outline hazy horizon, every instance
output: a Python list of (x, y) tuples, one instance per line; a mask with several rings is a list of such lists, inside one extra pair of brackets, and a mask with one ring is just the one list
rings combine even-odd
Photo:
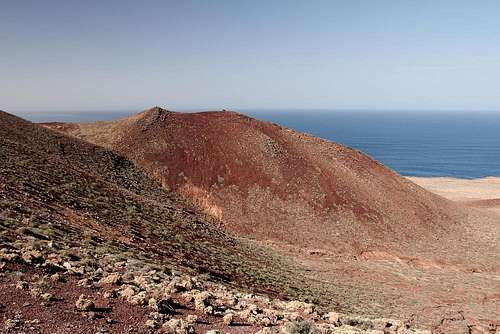
[[(309, 110), (236, 110), (251, 117), (271, 122), (360, 150), (402, 175), (426, 177), (451, 177), (465, 179), (475, 179), (490, 176), (500, 176), (499, 163), (500, 113), (482, 112), (475, 113), (455, 111), (445, 112), (415, 111), (399, 112), (395, 111)], [(82, 122), (105, 121), (120, 119), (138, 112), (131, 110), (127, 111), (61, 112), (33, 113), (29, 115), (17, 115), (36, 122)]]
[[(500, 115), (499, 110), (429, 110), (367, 109), (317, 109), (297, 108), (293, 109), (277, 108), (262, 108), (226, 109), (222, 108), (212, 109), (205, 108), (187, 109), (179, 109), (175, 110), (161, 106), (159, 106), (170, 111), (191, 113), (192, 112), (200, 112), (221, 111), (223, 110), (232, 111), (256, 117), (259, 115), (274, 114), (304, 114), (308, 113), (321, 114), (353, 113), (362, 114), (383, 114), (387, 115), (396, 114), (408, 115), (417, 114), (443, 116), (477, 115)], [(14, 111), (2, 110), (34, 122), (51, 122), (55, 121), (68, 122), (86, 122), (106, 120), (111, 120), (139, 113), (150, 108), (150, 107), (136, 110), (129, 108), (125, 109), (93, 110), (20, 110)]]
[(71, 2), (54, 0), (49, 2), (29, 1), (4, 2), (0, 15), (1, 76), (0, 109), (12, 112), (40, 110), (141, 110), (156, 103), (175, 110), (220, 109), (246, 110), (250, 109), (433, 110), (500, 110), (500, 26), (497, 21), (500, 4), (494, 1), (467, 2), (463, 1), (379, 1), (266, 1), (244, 2), (222, 1), (149, 1), (145, 4), (127, 1), (102, 1)]
[[(202, 112), (221, 111), (223, 110), (236, 112), (260, 119), (267, 119), (267, 116), (276, 115), (300, 115), (304, 117), (308, 115), (343, 115), (347, 114), (358, 115), (379, 115), (393, 117), (400, 117), (425, 116), (430, 119), (448, 119), (461, 118), (465, 117), (469, 119), (480, 118), (491, 116), (496, 118), (500, 117), (500, 112), (493, 110), (412, 110), (354, 109), (301, 109), (297, 108), (293, 109), (267, 108), (255, 109), (226, 109), (222, 108), (212, 109), (203, 108), (193, 109), (179, 109), (175, 110), (163, 106), (159, 106), (170, 111), (191, 113)], [(16, 111), (2, 110), (34, 122), (89, 122), (114, 120), (136, 114), (153, 107), (151, 107), (134, 110), (130, 108), (126, 109), (104, 110), (46, 110), (30, 111), (26, 110)]]

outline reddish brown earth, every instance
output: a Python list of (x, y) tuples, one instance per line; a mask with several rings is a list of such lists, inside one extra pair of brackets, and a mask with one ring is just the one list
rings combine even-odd
[[(164, 189), (126, 159), (110, 151), (86, 142), (57, 133), (0, 111), (0, 242), (11, 241), (25, 237), (48, 239), (47, 233), (56, 240), (73, 246), (85, 243), (86, 248), (105, 253), (112, 250), (142, 254), (159, 264), (169, 263), (207, 273), (222, 280), (228, 279), (252, 286), (272, 290), (259, 276), (268, 274), (261, 273), (251, 278), (252, 273), (266, 267), (288, 266), (265, 248), (247, 243), (212, 226), (216, 223), (173, 192)], [(240, 268), (232, 266), (233, 262), (239, 262)], [(245, 262), (248, 270), (242, 270)]]
[(429, 192), (402, 177), (360, 152), (334, 143), (232, 112), (178, 113), (155, 108), (119, 121), (85, 124), (49, 124), (51, 128), (111, 149), (129, 158), (169, 189), (175, 190), (196, 203), (208, 213), (218, 218), (231, 231), (258, 239), (283, 242), (310, 249), (323, 248), (336, 253), (359, 256), (368, 252), (396, 252), (400, 255), (412, 255), (418, 252), (432, 256), (434, 252), (429, 252), (429, 244), (439, 239), (465, 232), (461, 223), (468, 213), (453, 203)]
[[(78, 277), (69, 277), (66, 282), (51, 282), (51, 287), (43, 291), (54, 295), (54, 301), (43, 301), (31, 294), (29, 290), (16, 289), (16, 285), (19, 280), (25, 281), (29, 284), (41, 279), (46, 273), (42, 270), (37, 270), (25, 265), (8, 265), (2, 270), (14, 273), (0, 278), (0, 296), (1, 304), (0, 317), (3, 325), (7, 319), (21, 319), (19, 325), (12, 329), (4, 328), (5, 333), (17, 333), (21, 331), (32, 333), (88, 333), (92, 330), (104, 329), (110, 331), (124, 333), (148, 333), (145, 323), (147, 319), (147, 311), (140, 307), (132, 305), (120, 299), (108, 299), (101, 297), (105, 289), (85, 288), (77, 285)], [(87, 313), (78, 311), (75, 307), (75, 302), (81, 294), (92, 297), (97, 309), (96, 316), (93, 321), (89, 321)]]
[(324, 297), (331, 300), (338, 308), (359, 313), (398, 317), (434, 328), (435, 332), (468, 333), (472, 325), (483, 324), (496, 327), (500, 318), (500, 219), (496, 214), (470, 208), (427, 191), (358, 151), (318, 138), (232, 112), (178, 113), (154, 108), (121, 120), (88, 124), (51, 123), (44, 126), (107, 148), (127, 157), (164, 186), (181, 194), (214, 218), (228, 230), (272, 246), (283, 253), (292, 256), (304, 266), (311, 279), (311, 284), (324, 286)]
[[(152, 271), (164, 277), (173, 277), (173, 272), (203, 275), (206, 279), (237, 288), (277, 296), (304, 299), (319, 295), (318, 286), (312, 286), (299, 265), (270, 249), (242, 239), (214, 227), (215, 222), (174, 193), (166, 190), (126, 159), (108, 150), (50, 130), (0, 111), (0, 332), (29, 333), (95, 333), (98, 328), (109, 329), (111, 333), (140, 332), (145, 329), (144, 314), (152, 311), (146, 307), (139, 309), (126, 304), (121, 300), (104, 300), (99, 294), (103, 291), (94, 284), (91, 289), (76, 286), (77, 279), (93, 276), (100, 270), (106, 272), (114, 270), (112, 264), (130, 264), (129, 276)], [(52, 293), (57, 299), (42, 306), (41, 300), (13, 287), (20, 279), (31, 283), (41, 279), (49, 281), (42, 292)], [(100, 310), (97, 319), (90, 319), (75, 310), (75, 300), (79, 293), (89, 294)], [(56, 263), (20, 259), (19, 254), (38, 252), (48, 258), (61, 259)], [(47, 277), (55, 272), (69, 276), (66, 283), (53, 282)], [(200, 331), (219, 324), (221, 320), (217, 318), (197, 325)], [(241, 333), (247, 329), (241, 327), (233, 327), (226, 332)], [(78, 278), (68, 273), (72, 267), (78, 269)], [(109, 324), (104, 320), (109, 316), (117, 324)], [(46, 272), (40, 265), (48, 265)]]
[[(47, 279), (46, 271), (25, 265), (15, 265), (9, 264), (2, 270), (10, 274), (0, 276), (0, 319), (4, 325), (7, 319), (18, 320), (17, 326), (10, 328), (4, 327), (3, 333), (73, 333), (77, 334), (94, 333), (145, 333), (155, 332), (145, 325), (150, 311), (147, 307), (131, 304), (119, 298), (103, 298), (104, 293), (113, 290), (113, 286), (83, 287), (78, 285), (79, 276), (66, 276), (65, 282), (55, 282)], [(230, 326), (224, 324), (221, 316), (208, 315), (195, 310), (194, 302), (186, 302), (179, 292), (172, 295), (176, 305), (174, 318), (182, 319), (189, 315), (196, 315), (198, 319), (194, 327), (197, 333), (203, 333), (213, 328), (217, 328), (227, 333), (238, 334), (255, 333), (259, 330), (259, 326), (248, 324), (245, 320), (238, 319)], [(28, 289), (21, 290), (15, 287), (19, 281), (24, 281), (31, 287), (44, 278), (50, 284), (44, 291), (50, 293), (54, 296), (53, 300), (45, 301), (32, 295)], [(83, 312), (76, 309), (75, 302), (82, 293), (96, 304), (92, 313)]]

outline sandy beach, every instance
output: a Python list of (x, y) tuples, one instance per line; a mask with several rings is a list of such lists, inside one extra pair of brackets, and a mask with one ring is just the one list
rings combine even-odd
[(481, 208), (487, 208), (500, 213), (500, 177), (489, 177), (477, 179), (461, 179), (446, 177), (406, 177), (411, 181), (432, 192), (451, 200), (463, 203), (469, 206)]

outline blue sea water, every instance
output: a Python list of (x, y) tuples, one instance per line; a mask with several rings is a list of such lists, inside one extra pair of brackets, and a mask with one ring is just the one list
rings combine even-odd
[[(295, 110), (291, 111), (275, 110), (240, 110), (240, 112), (330, 140), (355, 148), (371, 156), (401, 174), (407, 176), (445, 176), (472, 179), (489, 176), (500, 176), (500, 113), (488, 112), (467, 112), (349, 111), (317, 111)], [(134, 112), (80, 112), (78, 113), (50, 113), (44, 114), (36, 113), (20, 115), (33, 121), (72, 121), (77, 122), (116, 119)]]
[(247, 113), (260, 119), (268, 120), (278, 124), (340, 143), (360, 150), (405, 176), (445, 176), (470, 179), (491, 176), (500, 176), (500, 113), (488, 112), (402, 112), (362, 111), (298, 111), (282, 112), (248, 111)]

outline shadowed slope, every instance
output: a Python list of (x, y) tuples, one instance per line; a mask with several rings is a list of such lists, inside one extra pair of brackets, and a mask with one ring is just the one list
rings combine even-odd
[(283, 293), (288, 289), (278, 285), (291, 283), (284, 277), (289, 274), (295, 278), (297, 274), (289, 263), (266, 249), (233, 237), (215, 228), (208, 217), (191, 209), (188, 204), (147, 177), (129, 161), (107, 150), (35, 125), (0, 111), (0, 233), (1, 241), (4, 245), (23, 244), (22, 240), (29, 239), (51, 240), (60, 247), (79, 247), (97, 254), (117, 253), (129, 258), (145, 258), (157, 266), (174, 265), (208, 274), (215, 279), (270, 292)]
[(252, 236), (263, 242), (270, 242), (278, 249), (293, 256), (309, 271), (310, 287), (319, 286), (324, 289), (318, 299), (328, 302), (334, 301), (341, 310), (379, 316), (392, 316), (435, 328), (437, 332), (455, 333), (476, 324), (488, 323), (498, 318), (498, 296), (499, 230), (498, 217), (464, 207), (427, 191), (359, 152), (334, 143), (232, 112), (177, 113), (155, 108), (121, 120), (88, 124), (46, 124), (51, 128), (114, 150), (132, 160), (166, 188), (175, 190), (194, 202), (207, 213), (219, 219), (214, 222), (240, 234)]

